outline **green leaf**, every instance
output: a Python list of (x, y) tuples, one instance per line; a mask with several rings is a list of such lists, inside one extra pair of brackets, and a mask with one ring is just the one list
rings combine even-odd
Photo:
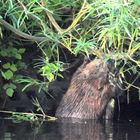
[(54, 75), (52, 73), (48, 73), (47, 76), (47, 78), (49, 81), (50, 82), (54, 80)]
[(14, 92), (15, 91), (11, 88), (9, 88), (6, 90), (6, 94), (10, 97), (12, 97)]
[(64, 78), (62, 74), (59, 73), (56, 75), (62, 78)]
[(24, 53), (26, 49), (24, 48), (22, 48), (17, 51), (21, 54)]
[(58, 69), (58, 68), (55, 64), (51, 63), (50, 66), (52, 70), (57, 71)]
[(3, 89), (6, 90), (9, 86), (9, 84), (4, 84)]
[(16, 89), (16, 85), (15, 85), (12, 83), (8, 84), (4, 84), (3, 89), (5, 90), (9, 88)]
[(7, 52), (3, 50), (1, 52), (0, 50), (0, 55), (3, 57), (8, 56)]
[(133, 3), (139, 6), (140, 6), (140, 0), (132, 0), (130, 1), (135, 2)]
[(6, 78), (4, 77), (6, 77), (4, 72), (2, 71), (1, 70), (1, 74), (4, 79)]
[(14, 54), (17, 54), (18, 52), (17, 48), (12, 47), (8, 47), (8, 50)]
[(9, 62), (4, 64), (1, 66), (5, 69), (9, 69), (10, 67), (10, 63)]
[(16, 64), (12, 64), (10, 67), (10, 68), (13, 72), (17, 71), (17, 69), (15, 65)]
[(12, 83), (10, 83), (9, 86), (10, 88), (15, 89), (16, 89), (16, 85)]
[(17, 53), (15, 56), (15, 58), (20, 59), (18, 60), (22, 59), (22, 56), (21, 55)]
[(27, 68), (27, 64), (26, 66), (25, 62), (19, 61), (16, 63), (16, 67), (19, 69), (17, 70), (22, 69), (26, 69)]
[(5, 78), (6, 80), (10, 80), (13, 76), (13, 72), (10, 70), (6, 70), (8, 71), (4, 72)]

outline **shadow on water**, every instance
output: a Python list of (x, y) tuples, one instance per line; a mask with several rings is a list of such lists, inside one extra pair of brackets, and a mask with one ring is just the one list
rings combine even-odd
[(80, 120), (64, 120), (53, 122), (45, 122), (41, 125), (37, 124), (32, 124), (28, 122), (18, 123), (13, 123), (12, 120), (0, 120), (0, 140), (132, 140), (136, 140), (140, 139), (140, 123), (138, 122), (135, 123), (131, 122), (120, 121), (115, 123), (111, 121), (99, 122), (91, 120), (82, 121)]

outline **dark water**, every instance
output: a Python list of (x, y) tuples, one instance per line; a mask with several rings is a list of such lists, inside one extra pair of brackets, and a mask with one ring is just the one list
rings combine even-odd
[(74, 120), (67, 120), (52, 122), (45, 122), (41, 124), (33, 124), (29, 122), (15, 123), (11, 120), (0, 120), (0, 140), (140, 140), (140, 122), (135, 122), (123, 121), (115, 122), (109, 121), (103, 122), (99, 122), (91, 120), (86, 121)]

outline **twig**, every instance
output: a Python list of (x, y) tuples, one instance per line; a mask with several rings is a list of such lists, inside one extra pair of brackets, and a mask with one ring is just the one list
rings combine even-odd
[[(60, 34), (68, 32), (77, 24), (83, 15), (85, 15), (85, 14), (87, 11), (87, 6), (86, 8), (87, 4), (87, 2), (88, 1), (84, 0), (83, 4), (78, 14), (77, 15), (77, 16), (73, 21), (70, 26), (66, 29), (62, 29), (58, 24), (52, 15), (48, 10), (45, 10), (46, 14), (54, 27), (58, 32)], [(41, 0), (41, 5), (44, 7), (46, 7), (46, 4), (44, 0)]]
[[(0, 110), (1, 113), (14, 114), (28, 115), (33, 115), (39, 117), (43, 117), (44, 118), (44, 114), (33, 113), (21, 112), (16, 112), (10, 111)], [(49, 119), (50, 120), (56, 120), (57, 118), (47, 115), (45, 115), (45, 117)]]
[[(45, 12), (52, 24), (58, 32), (58, 33), (62, 34), (63, 32), (63, 30), (58, 24), (52, 15), (49, 11), (45, 9)], [(46, 4), (44, 0), (41, 0), (41, 5), (44, 7), (46, 7)]]
[(40, 42), (44, 41), (48, 38), (44, 36), (45, 37), (38, 37), (31, 35), (30, 35), (19, 30), (15, 28), (6, 21), (1, 18), (0, 17), (0, 22), (6, 29), (10, 30), (17, 35), (24, 38), (28, 40)]

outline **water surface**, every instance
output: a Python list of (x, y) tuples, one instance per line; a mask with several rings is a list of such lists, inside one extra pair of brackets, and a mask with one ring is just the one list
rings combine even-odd
[(138, 120), (137, 122), (123, 121), (116, 122), (110, 121), (99, 122), (91, 120), (82, 121), (80, 120), (58, 120), (54, 122), (50, 122), (36, 123), (24, 122), (20, 123), (16, 123), (11, 120), (0, 120), (0, 140), (140, 140), (140, 123)]

